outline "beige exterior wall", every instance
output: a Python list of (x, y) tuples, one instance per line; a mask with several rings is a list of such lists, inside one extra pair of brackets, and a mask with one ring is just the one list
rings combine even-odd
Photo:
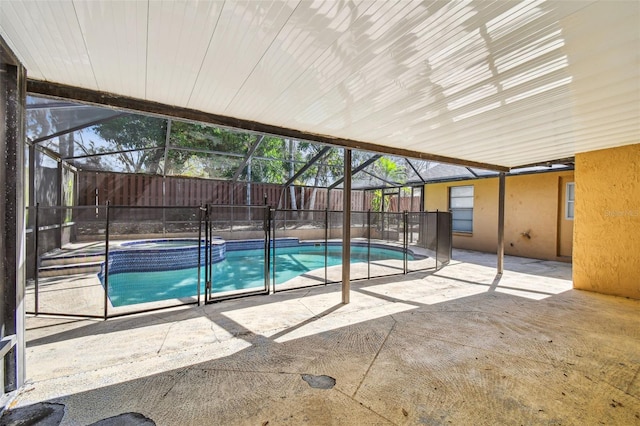
[[(573, 182), (573, 171), (563, 171), (514, 176), (506, 176), (505, 199), (505, 254), (542, 259), (570, 261), (572, 243), (573, 221), (565, 218), (565, 199), (566, 183)], [(449, 210), (449, 188), (455, 186), (473, 185), (474, 189), (473, 234), (454, 233), (453, 247), (494, 253), (497, 249), (498, 178), (489, 178), (463, 181), (429, 184), (425, 188), (425, 208), (430, 211), (435, 210)]]
[(573, 280), (575, 288), (593, 291), (601, 293), (640, 299), (640, 144), (585, 153), (576, 155), (576, 204), (573, 259)]

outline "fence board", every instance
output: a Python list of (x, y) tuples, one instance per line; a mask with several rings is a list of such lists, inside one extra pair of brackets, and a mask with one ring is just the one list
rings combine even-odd
[[(108, 200), (114, 205), (145, 206), (199, 206), (207, 203), (229, 205), (227, 204), (247, 205), (247, 183), (182, 177), (166, 177), (136, 174), (127, 174), (100, 172), (79, 172), (77, 176), (78, 194), (78, 205), (104, 205)], [(314, 187), (295, 187), (297, 207), (318, 210), (343, 210), (342, 190), (336, 189), (329, 191), (325, 188), (315, 188), (315, 204), (311, 206)], [(266, 196), (267, 204), (277, 208), (279, 202), (284, 202), (282, 186), (276, 184), (250, 183), (251, 205), (263, 205)], [(353, 190), (352, 195), (352, 209), (365, 211), (370, 208), (373, 197), (372, 191), (363, 191)], [(400, 199), (400, 210), (420, 211), (420, 196), (414, 197), (413, 208), (410, 195)], [(291, 209), (290, 190), (287, 190), (286, 203), (280, 208)], [(393, 198), (393, 210), (397, 210), (397, 197)], [(300, 205), (304, 200), (304, 206)]]

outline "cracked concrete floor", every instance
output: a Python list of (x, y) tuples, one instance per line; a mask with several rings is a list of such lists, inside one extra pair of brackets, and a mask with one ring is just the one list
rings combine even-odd
[[(352, 283), (351, 304), (342, 306), (340, 285), (314, 288), (103, 321), (44, 318), (27, 318), (27, 376), (31, 379), (16, 400), (16, 407), (43, 401), (62, 403), (67, 406), (62, 425), (84, 425), (126, 412), (140, 412), (160, 425), (397, 424), (640, 424), (640, 301), (571, 290), (571, 265), (506, 256), (504, 276), (495, 277), (494, 256), (457, 250), (451, 265), (433, 274), (413, 274)], [(313, 389), (302, 377), (307, 374), (334, 377), (336, 385)]]

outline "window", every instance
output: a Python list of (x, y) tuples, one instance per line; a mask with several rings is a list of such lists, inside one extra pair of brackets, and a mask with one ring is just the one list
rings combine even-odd
[(472, 233), (473, 229), (473, 214), (474, 192), (474, 186), (457, 186), (455, 187), (450, 187), (449, 196), (450, 194), (449, 207), (452, 213), (452, 219), (453, 223), (452, 230), (456, 232)]
[(567, 183), (566, 188), (565, 218), (573, 221), (574, 217), (574, 213), (575, 191), (575, 183), (571, 182), (572, 183)]

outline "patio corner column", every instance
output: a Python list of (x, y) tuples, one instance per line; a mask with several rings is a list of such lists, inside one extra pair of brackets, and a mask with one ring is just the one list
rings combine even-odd
[(500, 171), (499, 178), (499, 187), (498, 210), (498, 236), (497, 259), (497, 274), (503, 274), (504, 254), (504, 235), (505, 203), (505, 173)]
[(24, 181), (25, 175), (25, 146), (26, 70), (5, 44), (0, 36), (0, 116), (0, 152), (4, 153), (3, 160), (0, 164), (0, 229), (0, 314), (0, 361), (4, 367), (0, 369), (0, 382), (4, 385), (0, 391), (0, 406), (13, 398), (24, 383), (25, 377), (25, 274), (26, 242)]
[(344, 148), (344, 172), (343, 195), (343, 222), (342, 245), (342, 303), (347, 305), (350, 301), (350, 262), (351, 212), (351, 180), (352, 176), (351, 169), (351, 150)]

